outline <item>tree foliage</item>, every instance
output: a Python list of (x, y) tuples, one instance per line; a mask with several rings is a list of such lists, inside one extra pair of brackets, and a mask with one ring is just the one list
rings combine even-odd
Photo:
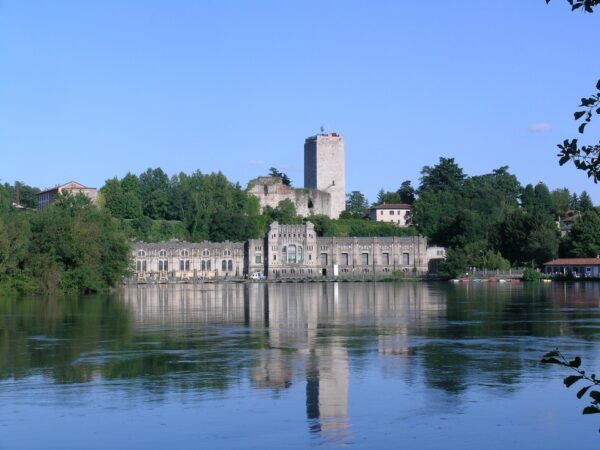
[(5, 291), (34, 292), (47, 293), (61, 291), (95, 292), (118, 284), (127, 271), (129, 264), (129, 248), (124, 234), (119, 230), (118, 225), (108, 211), (93, 206), (85, 195), (72, 196), (64, 193), (54, 204), (37, 213), (32, 213), (8, 207), (0, 210), (0, 290)]
[(269, 171), (269, 175), (273, 177), (277, 177), (281, 178), (283, 184), (289, 186), (291, 186), (291, 181), (287, 174), (284, 173), (273, 167), (271, 167)]
[(369, 208), (369, 204), (367, 198), (359, 191), (352, 191), (351, 193), (346, 195), (346, 210), (342, 213), (344, 218), (364, 218), (368, 214)]

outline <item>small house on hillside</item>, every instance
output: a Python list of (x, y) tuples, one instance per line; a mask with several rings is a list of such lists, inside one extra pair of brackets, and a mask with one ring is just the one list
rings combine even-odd
[(391, 223), (395, 224), (401, 227), (407, 227), (410, 223), (410, 212), (412, 208), (410, 204), (386, 204), (384, 203), (370, 208), (369, 213), (369, 220)]

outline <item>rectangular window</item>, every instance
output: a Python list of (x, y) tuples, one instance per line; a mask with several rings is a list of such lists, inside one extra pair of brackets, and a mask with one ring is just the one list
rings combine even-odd
[(410, 255), (408, 252), (404, 252), (402, 256), (402, 264), (406, 266), (410, 265)]
[(159, 260), (158, 263), (158, 268), (159, 272), (164, 272), (168, 271), (168, 261), (166, 260)]
[(180, 260), (180, 271), (189, 271), (190, 265), (190, 261), (188, 260)]
[(349, 259), (348, 257), (348, 253), (342, 253), (341, 256), (340, 260), (340, 264), (343, 266), (348, 266)]
[(327, 266), (328, 262), (328, 255), (325, 253), (321, 253), (321, 265), (323, 266)]
[(382, 264), (385, 265), (389, 265), (389, 253), (383, 253), (382, 258)]
[(205, 271), (206, 269), (206, 262), (207, 261), (203, 260), (201, 262), (201, 271)]
[(394, 210), (390, 210), (390, 213), (388, 214), (393, 215), (395, 214), (395, 211)]
[(209, 271), (211, 270), (211, 262), (212, 261), (208, 260), (206, 262), (206, 270)]
[(226, 272), (227, 270), (227, 262), (226, 260), (222, 260), (222, 269), (221, 267), (222, 272)]
[(255, 263), (258, 264), (262, 263), (262, 255), (258, 254), (256, 255), (255, 256)]
[(369, 264), (369, 254), (367, 253), (362, 253), (361, 257), (361, 261), (362, 265), (368, 266)]
[(231, 272), (233, 271), (233, 262), (234, 261), (230, 260), (228, 262), (228, 271)]

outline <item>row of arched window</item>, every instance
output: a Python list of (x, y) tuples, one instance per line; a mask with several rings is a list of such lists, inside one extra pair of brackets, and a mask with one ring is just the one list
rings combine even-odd
[[(188, 249), (183, 249), (185, 250), (181, 250), (180, 255), (182, 257), (189, 257), (190, 253)], [(221, 256), (232, 256), (232, 251), (228, 249), (224, 249)], [(158, 254), (159, 257), (167, 257), (167, 250), (160, 250)], [(137, 255), (139, 257), (146, 257), (146, 251), (142, 250), (138, 250)], [(200, 254), (204, 257), (210, 257), (210, 251), (206, 249)]]
[[(233, 260), (230, 259), (228, 260), (223, 259), (221, 263), (221, 272), (234, 272), (234, 267)], [(136, 272), (147, 272), (147, 261), (143, 260), (136, 260)], [(201, 260), (200, 265), (200, 271), (212, 271), (211, 260)], [(169, 269), (169, 264), (167, 260), (159, 260), (158, 263), (158, 268), (157, 266), (159, 272), (167, 272)], [(179, 270), (189, 272), (190, 270), (190, 260), (180, 260)]]

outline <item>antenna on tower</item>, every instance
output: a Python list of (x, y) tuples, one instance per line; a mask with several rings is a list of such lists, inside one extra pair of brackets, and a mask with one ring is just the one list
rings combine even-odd
[(320, 129), (321, 134), (323, 134), (325, 129), (323, 125), (322, 126), (321, 124)]

